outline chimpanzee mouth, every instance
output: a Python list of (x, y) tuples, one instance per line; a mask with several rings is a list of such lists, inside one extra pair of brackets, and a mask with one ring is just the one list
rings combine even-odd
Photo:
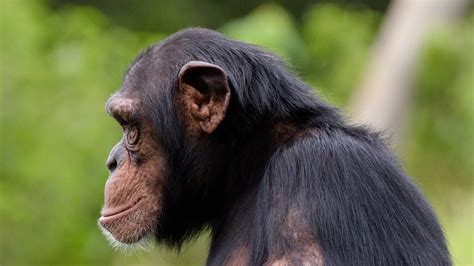
[(136, 209), (139, 205), (140, 201), (144, 198), (140, 198), (133, 203), (122, 207), (103, 209), (101, 212), (101, 216), (99, 219), (99, 223), (103, 224), (119, 218), (124, 216)]

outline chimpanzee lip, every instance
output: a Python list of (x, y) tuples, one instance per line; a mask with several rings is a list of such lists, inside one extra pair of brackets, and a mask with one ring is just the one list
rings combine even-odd
[(140, 198), (133, 203), (122, 207), (107, 209), (103, 210), (102, 213), (101, 217), (99, 219), (100, 222), (106, 222), (120, 217), (130, 212), (134, 209), (139, 205), (139, 202), (144, 198)]

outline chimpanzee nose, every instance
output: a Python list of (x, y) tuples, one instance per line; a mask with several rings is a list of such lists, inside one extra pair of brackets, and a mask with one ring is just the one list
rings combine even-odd
[(121, 143), (118, 143), (118, 144), (114, 146), (110, 153), (106, 163), (107, 167), (109, 170), (111, 174), (115, 171), (118, 166), (120, 166), (123, 161), (124, 157), (124, 152)]
[(106, 163), (107, 167), (108, 168), (110, 173), (113, 173), (117, 166), (117, 161), (113, 158), (109, 158)]

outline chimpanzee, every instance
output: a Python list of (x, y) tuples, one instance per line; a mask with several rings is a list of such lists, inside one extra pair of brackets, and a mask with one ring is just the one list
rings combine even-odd
[(204, 229), (210, 229), (211, 241), (207, 265), (451, 265), (450, 257), (441, 228), (430, 206), (400, 167), (397, 161), (377, 134), (367, 129), (346, 124), (336, 109), (322, 101), (277, 57), (254, 46), (229, 39), (214, 31), (198, 28), (192, 28), (178, 32), (141, 53), (127, 71), (121, 89), (108, 100), (105, 110), (123, 126), (124, 137), (112, 150), (107, 162), (110, 173), (105, 189), (105, 203), (99, 225), (114, 245), (127, 246), (139, 244), (150, 237), (172, 249), (179, 249), (185, 241), (191, 239)]

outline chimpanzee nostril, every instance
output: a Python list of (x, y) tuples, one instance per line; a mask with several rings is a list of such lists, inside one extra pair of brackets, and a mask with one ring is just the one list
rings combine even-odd
[(106, 163), (107, 167), (109, 170), (111, 174), (115, 171), (117, 167), (120, 167), (125, 157), (125, 152), (121, 143), (121, 142), (116, 145), (113, 148), (110, 153)]
[(108, 160), (106, 163), (108, 170), (109, 168), (110, 173), (113, 173), (114, 171), (117, 167), (117, 161), (114, 159), (110, 159), (112, 160)]

